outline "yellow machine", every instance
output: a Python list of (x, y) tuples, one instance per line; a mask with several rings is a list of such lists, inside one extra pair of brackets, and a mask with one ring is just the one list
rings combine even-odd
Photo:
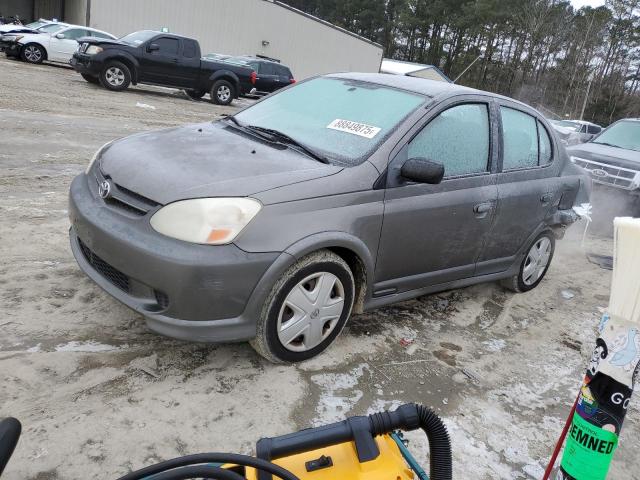
[[(180, 480), (197, 479), (220, 480), (330, 480), (452, 480), (451, 448), (448, 434), (444, 425), (437, 415), (427, 408), (417, 404), (405, 404), (393, 411), (352, 417), (340, 422), (272, 438), (263, 438), (256, 443), (256, 457), (229, 453), (205, 453), (185, 456), (162, 462), (125, 475), (118, 480)], [(429, 477), (408, 450), (401, 431), (422, 429), (428, 435), (430, 471)], [(0, 475), (10, 457), (20, 436), (21, 426), (19, 420), (8, 418), (0, 422)]]

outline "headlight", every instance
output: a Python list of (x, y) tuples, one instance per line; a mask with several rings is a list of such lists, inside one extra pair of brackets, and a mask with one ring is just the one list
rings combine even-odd
[(102, 153), (113, 141), (110, 141), (105, 144), (98, 149), (95, 153), (87, 167), (84, 174), (88, 174), (96, 160), (100, 157)]
[(192, 243), (216, 245), (227, 244), (233, 241), (262, 208), (261, 204), (257, 200), (249, 198), (204, 198), (179, 201), (167, 205), (154, 214), (150, 221), (152, 228), (163, 235)]
[(88, 55), (94, 55), (99, 53), (103, 51), (103, 48), (99, 46), (93, 45), (89, 45), (85, 52)]
[(16, 36), (14, 41), (17, 42), (21, 40), (23, 37), (24, 39), (24, 35), (20, 35)]

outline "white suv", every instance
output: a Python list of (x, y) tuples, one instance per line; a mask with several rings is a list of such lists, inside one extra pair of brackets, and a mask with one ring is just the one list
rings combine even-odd
[(39, 28), (39, 33), (27, 33), (17, 35), (10, 45), (4, 48), (8, 56), (18, 56), (23, 60), (29, 63), (41, 63), (45, 60), (55, 62), (68, 63), (78, 47), (77, 39), (83, 37), (92, 37), (116, 39), (116, 37), (106, 32), (83, 26), (58, 23), (53, 23)]

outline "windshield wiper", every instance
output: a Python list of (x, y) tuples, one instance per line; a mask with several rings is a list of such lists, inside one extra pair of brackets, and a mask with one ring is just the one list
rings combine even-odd
[(330, 163), (327, 158), (313, 149), (284, 133), (277, 130), (253, 125), (242, 125), (234, 118), (228, 117), (238, 125), (248, 130), (261, 134), (262, 137), (273, 141), (274, 139), (281, 143), (291, 146), (296, 147), (296, 149), (300, 150), (308, 156), (326, 164)]
[(616, 148), (624, 148), (617, 145), (612, 144), (604, 142), (598, 142), (592, 141), (591, 143), (599, 144)]

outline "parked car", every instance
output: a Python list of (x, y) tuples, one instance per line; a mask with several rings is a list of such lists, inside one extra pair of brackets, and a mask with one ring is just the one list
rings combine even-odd
[(329, 75), (306, 80), (219, 121), (143, 133), (112, 142), (99, 149), (87, 169), (71, 182), (69, 204), (71, 249), (81, 269), (108, 293), (146, 317), (151, 330), (184, 340), (218, 342), (249, 340), (260, 354), (276, 363), (305, 360), (323, 351), (339, 334), (350, 315), (429, 293), (500, 279), (509, 288), (523, 293), (537, 287), (551, 263), (556, 237), (577, 218), (571, 208), (587, 199), (591, 182), (585, 172), (570, 162), (564, 148), (550, 133), (551, 127), (537, 111), (514, 100), (452, 84), (404, 76), (353, 73)]
[(615, 122), (588, 143), (572, 146), (567, 149), (572, 162), (587, 170), (591, 175), (594, 182), (618, 189), (627, 191), (636, 197), (640, 197), (640, 119), (625, 119)]
[(68, 63), (72, 57), (73, 53), (78, 49), (78, 39), (87, 36), (98, 39), (115, 39), (114, 35), (92, 28), (75, 25), (52, 23), (39, 28), (36, 33), (19, 34), (6, 43), (5, 52), (8, 56), (18, 57), (27, 63), (39, 64), (46, 60), (51, 62)]
[(257, 73), (255, 86), (257, 91), (263, 93), (270, 93), (287, 86), (296, 82), (289, 68), (277, 62), (260, 58), (247, 56), (236, 56), (225, 59), (226, 62), (240, 64), (249, 66)]
[(131, 84), (152, 84), (183, 89), (194, 99), (200, 98), (209, 92), (214, 103), (225, 105), (229, 104), (242, 93), (247, 93), (255, 88), (256, 74), (252, 69), (246, 66), (202, 59), (199, 43), (193, 39), (172, 34), (150, 31), (138, 31), (116, 40), (89, 38), (80, 39), (81, 45), (73, 57), (71, 64), (88, 82), (102, 84), (105, 88), (115, 91), (125, 90)]
[(565, 145), (573, 145), (586, 142), (592, 139), (596, 135), (602, 131), (602, 127), (593, 123), (581, 120), (553, 120), (551, 123)]
[(19, 44), (17, 42), (17, 37), (23, 38), (25, 33), (32, 33), (37, 34), (42, 33), (51, 34), (63, 29), (65, 27), (69, 24), (55, 22), (51, 22), (31, 30), (30, 28), (28, 32), (20, 31), (12, 31), (0, 33), (0, 51), (4, 51), (8, 57), (19, 58), (21, 52)]
[(40, 19), (36, 21), (25, 25), (5, 24), (0, 25), (0, 34), (5, 33), (13, 32), (14, 33), (30, 33), (40, 27), (53, 22), (48, 20)]

